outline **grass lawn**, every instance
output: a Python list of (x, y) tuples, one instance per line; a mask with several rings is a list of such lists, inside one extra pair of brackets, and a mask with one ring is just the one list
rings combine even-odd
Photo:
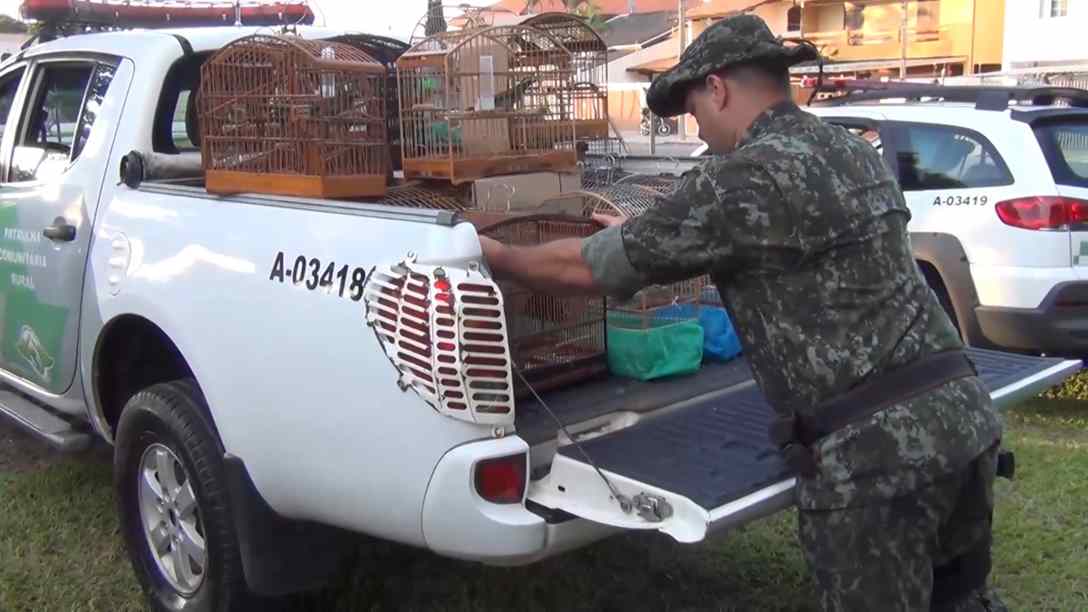
[[(293, 610), (470, 610), (493, 609), (544, 610), (750, 610), (813, 610), (811, 585), (794, 537), (794, 514), (790, 512), (697, 546), (680, 546), (657, 534), (624, 535), (531, 567), (510, 569), (493, 568), (442, 559), (425, 552), (383, 543), (361, 545), (354, 568), (326, 592), (294, 598), (287, 606)], [(994, 580), (1011, 610), (1088, 610), (1088, 401), (1063, 399), (1056, 393), (1026, 403), (1009, 412), (1007, 445), (1017, 452), (1017, 480), (999, 480)], [(107, 462), (67, 459), (42, 469), (0, 475), (0, 609), (6, 612), (60, 610), (141, 610), (143, 602), (120, 542), (110, 494), (110, 468)], [(1088, 378), (1078, 378), (1065, 388), (1087, 382)]]

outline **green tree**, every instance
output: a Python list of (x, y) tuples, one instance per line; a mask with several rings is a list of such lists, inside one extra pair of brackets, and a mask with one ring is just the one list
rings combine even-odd
[[(606, 26), (604, 21), (601, 16), (599, 8), (593, 0), (562, 0), (567, 12), (576, 14), (584, 18), (589, 26), (596, 30), (603, 30)], [(538, 8), (542, 5), (542, 0), (526, 0), (526, 8), (531, 10)]]
[(0, 15), (0, 33), (26, 33), (28, 30), (28, 25), (7, 15)]
[(442, 0), (428, 0), (428, 13), (425, 28), (425, 34), (428, 36), (447, 31), (447, 25), (444, 19)]
[[(562, 0), (568, 12), (575, 12), (582, 5), (587, 5), (592, 4), (592, 0)], [(526, 0), (526, 9), (533, 9), (537, 8), (542, 4), (542, 0)]]

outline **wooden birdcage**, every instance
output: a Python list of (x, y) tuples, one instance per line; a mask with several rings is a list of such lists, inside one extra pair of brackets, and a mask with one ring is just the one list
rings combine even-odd
[(385, 111), (391, 170), (396, 171), (402, 170), (401, 154), (399, 101), (396, 70), (396, 59), (409, 48), (408, 44), (396, 39), (376, 35), (353, 33), (335, 37), (330, 40), (351, 45), (361, 50), (384, 66), (386, 70), (384, 90), (386, 102)]
[[(654, 186), (637, 184), (620, 179), (611, 181), (612, 184), (587, 188), (581, 191), (559, 194), (544, 201), (541, 207), (568, 210), (579, 210), (581, 215), (588, 217), (594, 214), (601, 214), (628, 217), (636, 217), (650, 210), (655, 204), (661, 192)], [(680, 304), (693, 305), (691, 312), (697, 312), (705, 288), (713, 283), (708, 274), (698, 277), (665, 285), (654, 285), (643, 289), (630, 299), (622, 303), (612, 302), (609, 306), (610, 311), (628, 314), (623, 320), (647, 326), (663, 309)], [(654, 179), (667, 180), (661, 177), (642, 175), (652, 184)]]
[[(606, 303), (602, 297), (555, 296), (530, 290), (514, 282), (500, 281), (499, 286), (504, 295), (510, 351), (514, 364), (538, 392), (588, 378), (607, 372), (606, 333), (605, 325)], [(601, 228), (590, 220), (575, 216), (538, 214), (534, 215), (511, 215), (500, 221), (487, 224), (478, 222), (478, 232), (507, 244), (530, 246), (565, 238), (588, 236)], [(519, 376), (515, 375), (515, 394), (522, 397), (526, 390)]]
[(307, 40), (291, 35), (251, 35), (224, 46), (202, 66), (200, 97), (201, 150), (207, 191), (218, 194), (253, 192), (315, 197), (378, 196), (385, 192), (389, 165), (384, 88), (387, 69), (361, 50), (350, 45), (328, 41)]
[(572, 145), (575, 140), (574, 58), (570, 52), (550, 34), (534, 28), (521, 26), (501, 26), (437, 34), (423, 40), (401, 55), (397, 62), (405, 178), (440, 178), (456, 184), (496, 175), (541, 171), (574, 171), (577, 166), (577, 153)]
[(548, 12), (532, 16), (520, 24), (549, 33), (573, 55), (574, 87), (571, 93), (573, 97), (577, 139), (584, 142), (608, 139), (610, 135), (610, 123), (608, 111), (608, 47), (598, 33), (582, 18), (575, 14), (559, 12)]

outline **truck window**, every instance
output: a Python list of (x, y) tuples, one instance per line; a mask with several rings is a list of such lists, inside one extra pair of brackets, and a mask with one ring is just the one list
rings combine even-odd
[(1079, 116), (1074, 118), (1040, 123), (1035, 129), (1036, 135), (1040, 143), (1056, 184), (1078, 187), (1088, 187), (1088, 116)]
[(78, 158), (84, 146), (89, 138), (96, 119), (101, 110), (102, 102), (117, 69), (113, 66), (102, 64), (98, 64), (90, 84), (77, 130), (72, 150), (72, 160)]
[(22, 67), (17, 70), (3, 77), (0, 81), (0, 138), (1, 140), (8, 124), (9, 114), (14, 103), (16, 94), (18, 90), (24, 70)]
[(879, 131), (873, 128), (856, 126), (845, 126), (848, 131), (855, 135), (863, 138), (879, 152), (883, 153), (883, 146), (880, 137)]
[(981, 135), (968, 130), (946, 126), (899, 124), (894, 127), (896, 131), (896, 158), (900, 183), (903, 190), (908, 191), (959, 188), (975, 188), (1013, 184), (1013, 178), (1006, 165), (991, 143)]
[(157, 107), (152, 136), (153, 150), (158, 153), (174, 154), (186, 152), (200, 152), (198, 119), (196, 94), (200, 86), (200, 67), (207, 58), (207, 54), (196, 54), (182, 59), (175, 63), (166, 74)]
[(11, 182), (38, 180), (59, 176), (67, 166), (70, 160), (77, 127), (86, 92), (94, 70), (94, 63), (75, 63), (71, 64), (47, 64), (40, 70), (33, 96), (26, 110), (26, 127), (17, 142), (12, 161)]

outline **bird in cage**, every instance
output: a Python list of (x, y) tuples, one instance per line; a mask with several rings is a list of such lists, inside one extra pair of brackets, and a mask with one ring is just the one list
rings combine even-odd
[(511, 88), (500, 93), (495, 96), (495, 103), (496, 109), (509, 110), (514, 110), (518, 101), (522, 99), (530, 88), (537, 84), (538, 79), (534, 77), (529, 77), (518, 82)]

